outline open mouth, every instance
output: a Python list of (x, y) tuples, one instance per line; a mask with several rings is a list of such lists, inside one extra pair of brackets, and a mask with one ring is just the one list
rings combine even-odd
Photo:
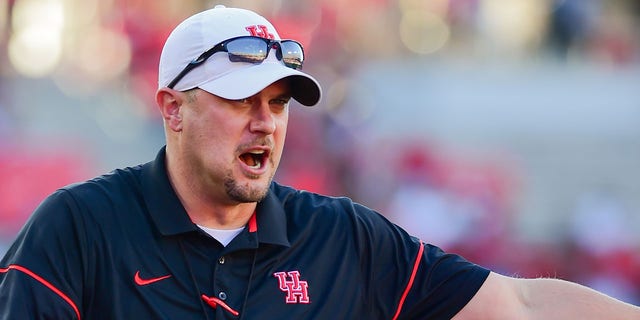
[(267, 151), (263, 150), (253, 150), (248, 152), (244, 153), (239, 156), (240, 160), (247, 165), (250, 169), (260, 169), (263, 165), (268, 155)]

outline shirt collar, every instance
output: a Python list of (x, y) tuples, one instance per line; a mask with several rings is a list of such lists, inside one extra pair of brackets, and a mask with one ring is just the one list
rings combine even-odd
[[(142, 190), (146, 204), (152, 219), (162, 235), (169, 236), (199, 230), (197, 226), (192, 222), (170, 183), (168, 178), (166, 164), (166, 147), (162, 147), (154, 160), (142, 166), (141, 178)], [(286, 246), (290, 246), (287, 235), (287, 226), (285, 210), (280, 200), (275, 194), (273, 189), (276, 183), (272, 183), (266, 197), (257, 204), (256, 217), (257, 236), (259, 242)]]
[(145, 202), (152, 218), (161, 234), (167, 236), (198, 230), (196, 225), (192, 222), (170, 183), (168, 178), (165, 159), (166, 153), (165, 146), (158, 153), (154, 160), (142, 166), (141, 181)]
[(274, 190), (275, 183), (273, 181), (266, 196), (262, 201), (258, 203), (256, 211), (257, 229), (258, 239), (260, 243), (268, 243), (290, 247), (287, 235), (287, 227), (286, 214), (281, 200), (275, 195)]

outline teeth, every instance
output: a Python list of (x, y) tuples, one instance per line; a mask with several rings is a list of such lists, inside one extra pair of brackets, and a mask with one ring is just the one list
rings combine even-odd
[(248, 152), (243, 156), (243, 160), (250, 168), (255, 169), (259, 169), (262, 165), (262, 158), (261, 156), (265, 154), (265, 150), (253, 150)]
[(258, 169), (261, 167), (261, 160), (257, 159), (254, 160), (254, 164), (253, 166), (249, 166), (251, 167), (249, 168)]

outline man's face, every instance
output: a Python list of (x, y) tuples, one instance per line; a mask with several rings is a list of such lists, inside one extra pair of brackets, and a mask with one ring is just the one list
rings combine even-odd
[(283, 150), (288, 121), (288, 106), (290, 98), (289, 84), (285, 79), (272, 84), (253, 96), (240, 100), (227, 100), (200, 90), (186, 94), (191, 96), (185, 102), (181, 109), (182, 123), (182, 132), (180, 136), (181, 154), (189, 168), (181, 168), (189, 172), (188, 176), (195, 177), (194, 186), (213, 201), (225, 204), (233, 204), (260, 201), (266, 194), (280, 161)]

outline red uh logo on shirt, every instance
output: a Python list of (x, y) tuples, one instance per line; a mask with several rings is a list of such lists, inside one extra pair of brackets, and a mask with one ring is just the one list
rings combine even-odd
[(308, 285), (307, 281), (300, 280), (300, 271), (291, 271), (287, 272), (277, 272), (273, 275), (278, 279), (279, 285), (280, 290), (287, 293), (285, 300), (287, 304), (302, 303), (306, 304), (310, 303), (310, 299), (308, 293)]
[(250, 32), (251, 36), (261, 37), (264, 38), (273, 40), (275, 38), (274, 34), (269, 32), (267, 26), (263, 25), (253, 25), (255, 26), (250, 26), (246, 27), (246, 30)]

